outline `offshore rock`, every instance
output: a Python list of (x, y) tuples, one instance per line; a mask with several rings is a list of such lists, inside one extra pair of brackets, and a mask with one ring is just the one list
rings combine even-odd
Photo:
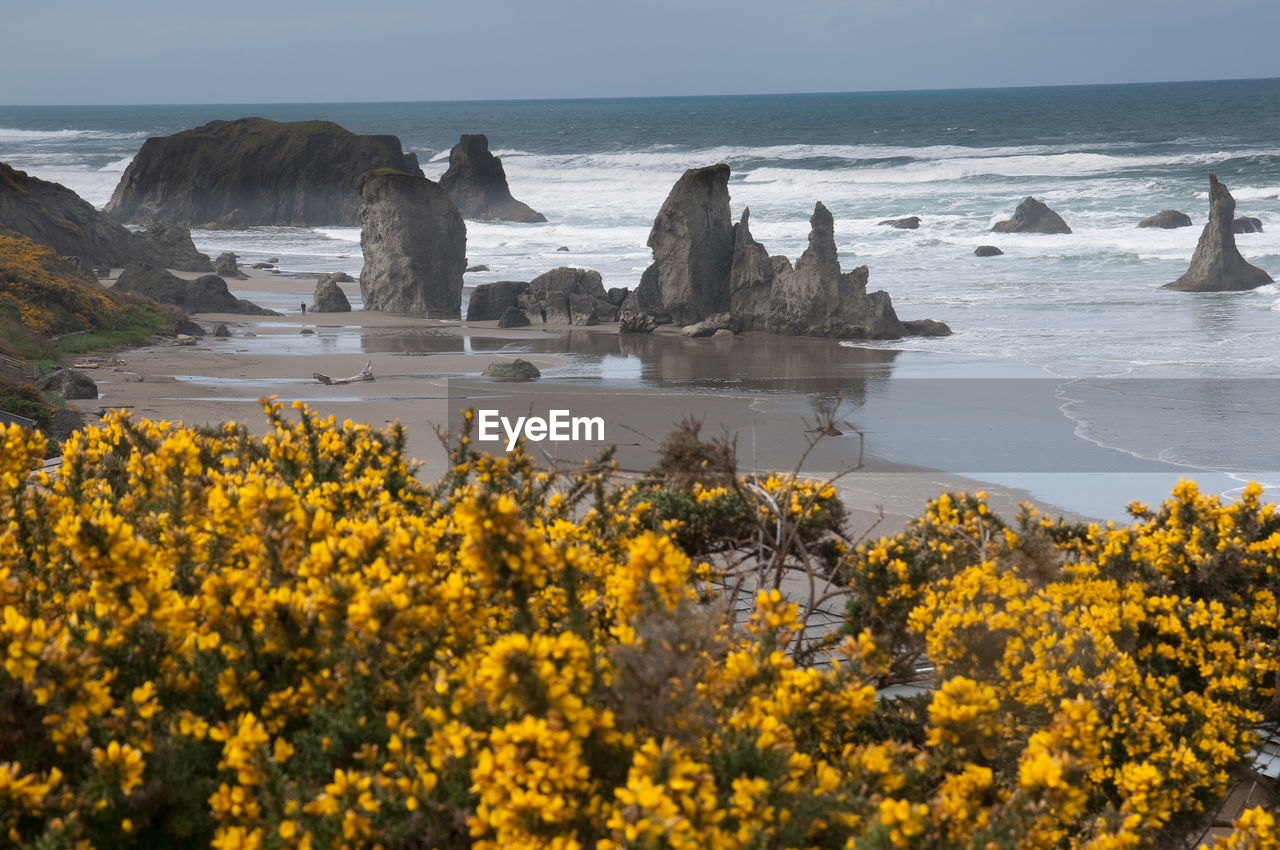
[(894, 339), (906, 335), (907, 331), (894, 311), (888, 294), (884, 292), (866, 293), (869, 270), (864, 265), (848, 273), (841, 273), (834, 236), (833, 217), (819, 201), (810, 220), (809, 246), (791, 271), (781, 267), (773, 283), (768, 314), (761, 329), (782, 334), (816, 336), (834, 336), (863, 339)]
[(1249, 290), (1274, 282), (1268, 273), (1244, 260), (1235, 243), (1233, 228), (1235, 202), (1227, 187), (1210, 173), (1210, 206), (1209, 219), (1202, 232), (1187, 272), (1175, 281), (1164, 285), (1164, 288), (1196, 292)]
[(540, 275), (528, 284), (527, 288), (517, 296), (517, 303), (533, 324), (574, 325), (593, 325), (605, 321), (614, 321), (618, 309), (608, 301), (600, 273), (596, 271), (569, 267), (560, 267)]
[(974, 255), (980, 257), (1002, 256), (1004, 253), (1001, 249), (995, 246), (986, 245), (982, 245), (975, 248)]
[(687, 171), (673, 187), (655, 219), (647, 244), (653, 251), (654, 261), (644, 274), (633, 296), (623, 306), (666, 317), (680, 325), (691, 324), (723, 310), (728, 301), (730, 272), (733, 254), (733, 229), (730, 213), (728, 185), (730, 170), (724, 163)]
[(224, 278), (243, 280), (248, 279), (248, 275), (239, 269), (236, 254), (229, 252), (224, 252), (218, 256), (214, 263), (214, 272), (218, 275)]
[(1137, 226), (1141, 228), (1149, 228), (1172, 229), (1193, 225), (1192, 219), (1186, 214), (1176, 210), (1164, 210), (1140, 221)]
[(323, 274), (317, 280), (313, 296), (313, 302), (309, 309), (313, 313), (328, 313), (351, 312), (351, 305), (346, 295), (338, 284), (338, 276), (333, 274)]
[(487, 136), (481, 134), (464, 134), (450, 152), (449, 167), (440, 179), (440, 183), (464, 218), (478, 220), (495, 220), (528, 223), (546, 222), (545, 216), (514, 198), (511, 194), (501, 160), (489, 152)]
[(785, 257), (770, 258), (764, 245), (754, 240), (749, 228), (749, 208), (745, 208), (739, 222), (733, 227), (733, 241), (729, 285), (729, 312), (745, 328), (763, 328), (767, 323), (773, 292), (773, 285), (778, 275), (792, 270), (790, 264)]
[(1011, 233), (1029, 233), (1068, 234), (1072, 232), (1061, 216), (1046, 205), (1032, 197), (1027, 197), (1018, 205), (1012, 218), (995, 224), (992, 228), (992, 232)]
[(921, 220), (917, 215), (903, 218), (882, 220), (878, 225), (889, 225), (896, 229), (918, 229), (920, 225)]
[(381, 169), (363, 174), (357, 184), (363, 202), (359, 211), (361, 242), (365, 265), (359, 279), (365, 309), (445, 319), (461, 319), (461, 298), (466, 261), (466, 226), (443, 187), (423, 177), (389, 169)]
[(64, 186), (39, 179), (0, 163), (0, 226), (47, 247), (62, 255), (80, 258), (82, 267), (122, 267), (131, 262), (138, 261), (186, 271), (211, 272), (213, 268), (208, 256), (197, 251), (186, 227), (153, 227), (142, 233), (133, 233)]
[(357, 182), (363, 172), (386, 167), (421, 175), (415, 154), (403, 152), (398, 138), (388, 135), (358, 135), (328, 121), (277, 122), (260, 118), (244, 118), (232, 121), (217, 121), (173, 135), (148, 139), (127, 168), (105, 211), (119, 221), (136, 223), (175, 222), (195, 226), (244, 227), (256, 225), (304, 226), (357, 224), (360, 204)]
[(130, 263), (121, 273), (115, 285), (119, 290), (145, 296), (159, 302), (176, 305), (187, 313), (234, 313), (252, 315), (280, 315), (275, 312), (236, 297), (229, 292), (225, 279), (213, 274), (205, 275), (194, 280), (185, 280), (163, 269), (139, 263)]
[(1261, 220), (1255, 217), (1244, 216), (1235, 219), (1233, 223), (1233, 233), (1237, 234), (1254, 233), (1259, 233), (1263, 232), (1263, 226)]
[(518, 308), (519, 298), (529, 287), (529, 283), (520, 281), (499, 281), (476, 286), (471, 295), (466, 315), (467, 321), (487, 321), (500, 319), (508, 308)]

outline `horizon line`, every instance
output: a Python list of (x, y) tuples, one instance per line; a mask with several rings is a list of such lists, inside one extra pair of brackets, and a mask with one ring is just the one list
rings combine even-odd
[(861, 90), (815, 90), (811, 91), (625, 95), (602, 95), (555, 97), (508, 97), (410, 100), (398, 99), (376, 100), (341, 100), (166, 102), (62, 103), (0, 103), (0, 108), (74, 108), (97, 107), (258, 106), (350, 105), (527, 103), (590, 101), (702, 99), (711, 98), (790, 97), (794, 96), (837, 95), (917, 94), (951, 92), (1008, 91), (1054, 89), (1258, 82), (1280, 80), (1280, 76), (1185, 80), (1148, 80), (1094, 83), (1052, 83), (1029, 85), (965, 86), (932, 88), (877, 89)]

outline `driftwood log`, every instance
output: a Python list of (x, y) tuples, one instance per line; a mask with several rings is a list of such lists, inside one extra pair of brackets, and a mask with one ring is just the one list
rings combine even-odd
[(371, 361), (367, 361), (362, 370), (355, 375), (349, 377), (339, 378), (335, 378), (319, 373), (313, 373), (313, 377), (319, 382), (326, 385), (340, 385), (358, 382), (374, 381), (375, 379), (372, 372)]

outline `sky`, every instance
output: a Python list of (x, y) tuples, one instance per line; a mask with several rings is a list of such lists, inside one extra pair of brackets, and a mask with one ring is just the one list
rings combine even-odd
[(200, 4), (176, 0), (124, 0), (114, 3), (80, 0), (6, 0), (6, 45), (0, 53), (0, 104), (248, 103), (472, 100), (930, 89), (1280, 77), (1280, 3), (1270, 0), (789, 0), (477, 0), (470, 3), (399, 0), (229, 0)]

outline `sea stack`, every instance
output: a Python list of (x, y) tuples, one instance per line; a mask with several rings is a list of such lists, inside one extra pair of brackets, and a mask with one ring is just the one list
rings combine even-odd
[(654, 261), (644, 273), (635, 293), (633, 308), (664, 317), (679, 325), (689, 325), (722, 311), (728, 302), (729, 275), (733, 257), (733, 224), (731, 220), (728, 185), (730, 169), (725, 163), (687, 170), (673, 187), (656, 216), (647, 244), (652, 249)]
[(365, 309), (444, 319), (461, 319), (461, 298), (466, 261), (466, 233), (464, 221), (441, 185), (422, 177), (386, 168), (364, 173), (357, 186), (363, 202), (359, 211), (362, 250), (365, 264), (359, 282)]
[(1207, 292), (1250, 290), (1274, 282), (1267, 272), (1248, 263), (1241, 255), (1236, 245), (1233, 230), (1235, 202), (1227, 187), (1210, 173), (1210, 206), (1209, 219), (1203, 230), (1187, 271), (1175, 281), (1163, 286), (1180, 291)]
[(440, 185), (444, 188), (462, 216), (467, 219), (538, 223), (547, 221), (544, 215), (512, 197), (501, 160), (489, 151), (487, 136), (481, 134), (463, 134), (458, 143), (450, 150), (449, 167), (440, 179)]
[(119, 221), (146, 224), (160, 222), (209, 227), (356, 225), (360, 203), (356, 182), (363, 172), (383, 167), (421, 175), (415, 154), (403, 152), (398, 138), (390, 135), (358, 135), (328, 121), (277, 122), (261, 118), (244, 118), (232, 121), (216, 121), (171, 136), (148, 138), (127, 168), (105, 211)]
[(1043, 203), (1029, 196), (1020, 203), (1011, 219), (998, 222), (991, 228), (991, 232), (1008, 233), (1025, 233), (1070, 234), (1072, 231), (1059, 214)]
[(309, 310), (313, 313), (328, 313), (351, 312), (350, 302), (339, 285), (338, 275), (329, 273), (320, 276), (317, 280), (313, 296), (313, 301)]

